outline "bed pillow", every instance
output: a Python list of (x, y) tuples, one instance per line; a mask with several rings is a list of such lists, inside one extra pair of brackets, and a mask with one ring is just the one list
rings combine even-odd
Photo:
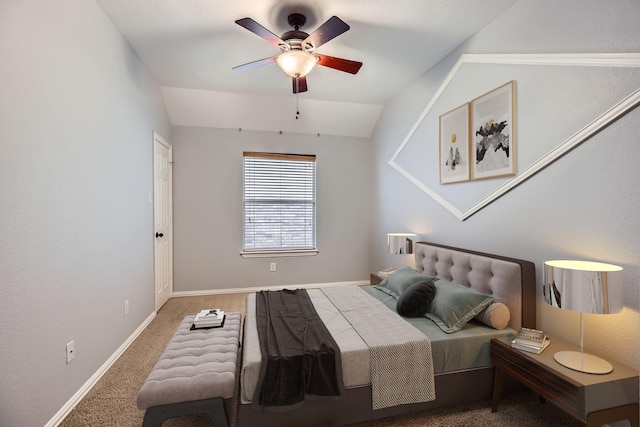
[(409, 267), (404, 267), (397, 270), (382, 281), (382, 282), (375, 287), (398, 300), (401, 295), (412, 285), (429, 277)]
[(415, 283), (407, 288), (402, 294), (397, 301), (396, 310), (401, 316), (410, 317), (417, 317), (422, 316), (426, 313), (434, 298), (436, 293), (436, 290), (433, 278), (423, 278), (422, 280)]
[(488, 306), (495, 301), (494, 297), (480, 293), (467, 287), (440, 279), (435, 282), (436, 294), (427, 314), (424, 316), (435, 322), (444, 332), (449, 333), (457, 332), (468, 322)]
[(494, 302), (475, 316), (475, 319), (495, 329), (503, 329), (508, 326), (510, 319), (510, 310), (504, 303), (498, 302)]

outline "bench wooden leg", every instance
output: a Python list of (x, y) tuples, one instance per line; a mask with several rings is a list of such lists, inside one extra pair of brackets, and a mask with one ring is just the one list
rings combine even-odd
[(229, 427), (229, 424), (224, 399), (220, 398), (209, 399), (156, 406), (151, 407), (146, 410), (142, 426), (145, 427), (160, 427), (165, 420), (176, 417), (188, 415), (205, 414), (209, 416), (215, 427)]

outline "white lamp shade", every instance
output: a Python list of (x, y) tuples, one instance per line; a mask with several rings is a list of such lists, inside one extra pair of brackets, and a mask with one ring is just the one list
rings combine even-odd
[(544, 296), (547, 303), (560, 308), (584, 313), (603, 314), (615, 313), (621, 310), (624, 304), (623, 297), (622, 268), (614, 265), (596, 262), (561, 260), (545, 261), (544, 272)]
[(394, 254), (414, 254), (413, 246), (414, 248), (414, 242), (416, 238), (416, 234), (410, 233), (387, 233), (387, 252)]
[(283, 71), (291, 77), (300, 78), (305, 76), (313, 69), (317, 62), (318, 58), (307, 52), (300, 50), (291, 50), (285, 52), (278, 56), (277, 63)]
[(606, 374), (612, 372), (613, 366), (604, 359), (584, 352), (583, 313), (602, 314), (615, 313), (623, 308), (622, 268), (614, 265), (594, 262), (582, 261), (557, 260), (544, 262), (544, 297), (547, 303), (562, 309), (580, 312), (580, 352), (574, 351), (559, 351), (554, 354), (554, 359), (560, 364), (570, 369), (591, 374)]

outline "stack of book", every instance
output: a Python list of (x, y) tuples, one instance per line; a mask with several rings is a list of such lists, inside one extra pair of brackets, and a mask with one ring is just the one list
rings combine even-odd
[(511, 343), (511, 347), (517, 349), (537, 354), (539, 354), (546, 349), (550, 342), (549, 339), (543, 331), (527, 328), (521, 328), (521, 329)]
[(217, 309), (205, 309), (196, 314), (193, 323), (193, 329), (208, 328), (219, 327), (223, 326), (224, 321), (225, 317), (224, 311)]

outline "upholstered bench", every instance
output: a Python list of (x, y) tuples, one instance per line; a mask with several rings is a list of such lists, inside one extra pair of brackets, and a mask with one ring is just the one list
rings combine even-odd
[(205, 414), (209, 416), (216, 427), (229, 427), (224, 400), (232, 397), (235, 389), (241, 317), (241, 313), (227, 313), (223, 327), (191, 330), (194, 316), (185, 317), (140, 390), (137, 397), (137, 405), (139, 409), (146, 410), (142, 426), (159, 426), (167, 419), (179, 416), (194, 414)]

